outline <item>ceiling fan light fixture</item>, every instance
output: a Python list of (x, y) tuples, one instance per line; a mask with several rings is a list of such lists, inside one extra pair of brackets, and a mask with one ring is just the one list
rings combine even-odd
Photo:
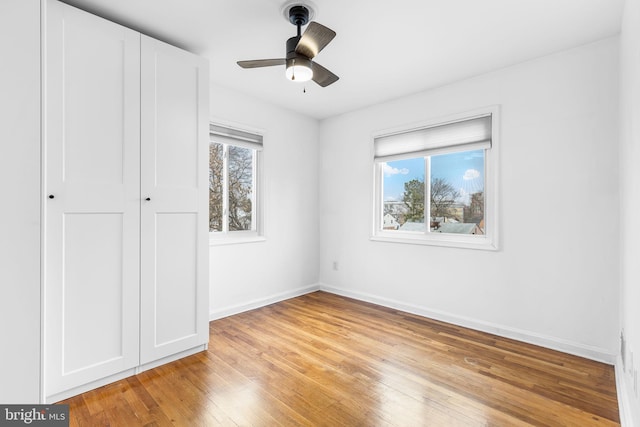
[[(336, 36), (335, 31), (309, 19), (314, 13), (314, 8), (306, 4), (300, 4), (298, 0), (287, 0), (285, 6), (286, 12), (285, 17), (287, 17), (290, 23), (296, 26), (296, 36), (289, 38), (286, 43), (286, 58), (249, 60), (236, 62), (239, 66), (245, 69), (285, 65), (285, 76), (289, 81), (300, 82), (305, 82), (312, 80), (321, 87), (325, 87), (336, 82), (340, 78), (313, 60)], [(306, 29), (302, 33), (302, 26), (307, 25)]]
[(285, 74), (287, 79), (292, 81), (299, 82), (305, 82), (311, 80), (313, 77), (313, 71), (312, 67), (311, 60), (304, 58), (293, 58), (286, 61), (286, 69)]

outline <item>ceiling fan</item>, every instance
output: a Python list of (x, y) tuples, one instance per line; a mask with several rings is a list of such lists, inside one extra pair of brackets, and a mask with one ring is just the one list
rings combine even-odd
[(310, 22), (305, 32), (301, 35), (301, 27), (309, 22), (309, 8), (302, 5), (294, 5), (289, 10), (289, 21), (297, 27), (297, 36), (288, 39), (286, 43), (286, 58), (237, 61), (238, 65), (243, 68), (253, 68), (286, 65), (286, 74), (287, 79), (298, 82), (312, 80), (323, 88), (337, 81), (339, 77), (312, 60), (336, 35), (334, 31), (316, 22)]

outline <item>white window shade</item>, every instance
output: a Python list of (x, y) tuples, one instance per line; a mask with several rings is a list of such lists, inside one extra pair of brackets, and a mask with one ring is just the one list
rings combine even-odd
[(459, 148), (461, 150), (487, 149), (491, 147), (491, 114), (485, 116), (429, 127), (393, 134), (376, 137), (374, 141), (374, 152), (375, 160), (379, 162), (396, 160), (405, 158), (426, 156), (436, 154), (445, 147), (449, 153), (453, 149)]
[(262, 150), (263, 144), (263, 139), (262, 135), (253, 134), (248, 132), (210, 124), (210, 137), (213, 142), (225, 144), (256, 150)]

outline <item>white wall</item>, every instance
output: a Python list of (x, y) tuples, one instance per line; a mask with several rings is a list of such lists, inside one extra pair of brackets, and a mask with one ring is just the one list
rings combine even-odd
[[(320, 282), (328, 290), (537, 343), (613, 363), (617, 349), (618, 307), (618, 127), (618, 38), (612, 38), (432, 90), (322, 121), (320, 132)], [(496, 252), (411, 245), (369, 241), (372, 215), (372, 132), (462, 112), (493, 104), (501, 105), (500, 217), (501, 249)], [(333, 261), (338, 261), (338, 271), (332, 269)]]
[(0, 5), (0, 26), (3, 32), (0, 42), (2, 61), (0, 69), (0, 115), (2, 122), (0, 129), (0, 237), (0, 402), (5, 404), (12, 403), (39, 403), (40, 363), (40, 4), (39, 0), (1, 0)]
[[(640, 208), (640, 33), (640, 0), (626, 0), (621, 38), (620, 125), (620, 148), (621, 242), (621, 322), (627, 339), (626, 372), (622, 372), (621, 362), (618, 366), (620, 400), (626, 416), (630, 419), (628, 425), (640, 425), (640, 401), (633, 387), (633, 369), (637, 372), (640, 360), (640, 224), (637, 219)], [(635, 366), (631, 366), (631, 352), (633, 356)]]
[(318, 276), (318, 122), (305, 116), (270, 105), (251, 97), (213, 84), (210, 93), (211, 116), (213, 120), (263, 132), (264, 138), (263, 164), (265, 211), (265, 241), (260, 242), (210, 247), (210, 317), (213, 319), (304, 293), (317, 288)]

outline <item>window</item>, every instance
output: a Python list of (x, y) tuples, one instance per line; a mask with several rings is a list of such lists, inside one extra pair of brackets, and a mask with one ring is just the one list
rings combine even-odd
[(497, 249), (496, 175), (497, 143), (496, 139), (497, 108), (491, 108), (410, 129), (374, 136), (375, 198), (375, 222), (373, 239), (377, 240), (485, 249)]
[(256, 134), (212, 124), (210, 129), (209, 218), (209, 228), (212, 242), (223, 238), (249, 238), (261, 236), (261, 228), (259, 188), (260, 174), (259, 166), (262, 149), (262, 136)]

